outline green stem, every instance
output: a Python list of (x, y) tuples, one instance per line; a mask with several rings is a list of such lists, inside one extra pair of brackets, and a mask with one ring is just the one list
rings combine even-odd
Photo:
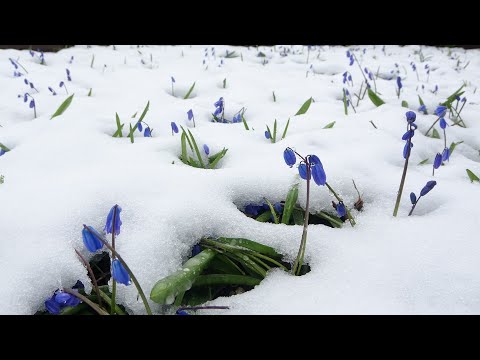
[(306, 167), (307, 168), (307, 172), (306, 176), (307, 180), (307, 186), (306, 203), (305, 212), (304, 223), (301, 241), (300, 247), (295, 261), (292, 269), (292, 273), (297, 276), (300, 275), (301, 268), (303, 264), (303, 261), (305, 252), (307, 236), (308, 229), (309, 213), (309, 207), (310, 187), (311, 169), (308, 163)]
[[(325, 184), (327, 187), (332, 193), (337, 200), (339, 202), (340, 202), (344, 203), (342, 199), (327, 182)], [(356, 223), (351, 214), (348, 207), (344, 204), (346, 210), (347, 216), (352, 227), (355, 225), (356, 225)]]
[(98, 305), (94, 303), (86, 297), (82, 295), (77, 292), (67, 288), (63, 288), (63, 291), (72, 295), (73, 295), (81, 300), (85, 303), (87, 304), (100, 315), (109, 315), (105, 310), (101, 309)]
[(428, 134), (430, 131), (434, 126), (440, 119), (440, 116), (430, 127), (425, 134), (425, 136), (428, 136)]
[(261, 280), (253, 277), (240, 275), (222, 274), (212, 274), (208, 275), (200, 275), (195, 281), (192, 286), (194, 287), (205, 286), (228, 285), (238, 285), (255, 286), (260, 284)]
[[(100, 290), (99, 295), (100, 295), (99, 299), (101, 298), (105, 300), (107, 303), (111, 303), (111, 298), (104, 292)], [(124, 311), (116, 304), (114, 306), (115, 313), (119, 315), (126, 315)]]
[(414, 205), (413, 204), (412, 208), (409, 213), (408, 216), (411, 216), (417, 204), (421, 198), (421, 195), (416, 201)]
[(116, 250), (102, 238), (97, 236), (92, 232), (90, 230), (87, 226), (84, 225), (84, 229), (85, 228), (95, 236), (112, 252), (112, 256), (116, 256), (121, 263), (129, 274), (139, 293), (141, 297), (148, 315), (152, 315), (152, 313), (149, 305), (145, 295), (139, 283), (133, 273), (130, 269), (126, 263)]
[(402, 194), (407, 172), (408, 164), (411, 150), (410, 143), (411, 139), (409, 137), (407, 144), (407, 156), (405, 162), (401, 180), (398, 192), (394, 210), (393, 215), (395, 218), (397, 215), (398, 211)]

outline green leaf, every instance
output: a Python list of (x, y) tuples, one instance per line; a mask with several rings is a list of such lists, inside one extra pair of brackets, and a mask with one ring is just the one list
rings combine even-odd
[(113, 137), (123, 137), (123, 133), (122, 132), (124, 124), (122, 124), (120, 123), (120, 119), (118, 115), (118, 113), (116, 113), (116, 121), (117, 129), (115, 133), (114, 132)]
[(276, 142), (277, 126), (277, 121), (275, 118), (274, 124), (273, 139), (274, 144)]
[(403, 100), (401, 104), (402, 107), (407, 108), (408, 108), (408, 102), (404, 100)]
[(155, 302), (161, 304), (172, 304), (174, 301), (177, 295), (190, 289), (195, 281), (204, 269), (209, 265), (210, 261), (214, 258), (217, 253), (216, 251), (210, 249), (206, 249), (201, 252), (187, 261), (181, 269), (163, 279), (159, 280), (153, 287), (150, 294), (150, 299)]
[(273, 93), (273, 98), (274, 102), (276, 102), (276, 98), (274, 90), (272, 93)]
[(215, 240), (219, 242), (247, 249), (268, 256), (272, 258), (277, 258), (277, 259), (282, 257), (282, 255), (276, 252), (273, 248), (248, 239), (240, 238), (229, 238), (221, 237)]
[(229, 149), (224, 148), (215, 159), (214, 161), (210, 163), (210, 168), (215, 168), (218, 163), (226, 154), (228, 150)]
[(264, 198), (270, 209), (271, 214), (272, 214), (274, 219), (274, 223), (277, 224), (279, 223), (279, 220), (275, 210), (273, 206), (269, 200), (265, 198)]
[(290, 121), (290, 118), (289, 118), (285, 127), (284, 130), (283, 134), (281, 139), (284, 139), (286, 136), (288, 129)]
[(187, 164), (188, 158), (186, 146), (186, 139), (187, 135), (186, 135), (185, 131), (183, 131), (181, 137), (181, 149), (182, 151), (180, 159), (185, 163)]
[[(129, 137), (132, 144), (134, 143), (134, 139), (133, 134), (135, 130), (132, 127), (131, 122), (129, 125), (130, 130), (129, 133)], [(136, 129), (136, 124), (135, 127)]]
[(270, 134), (270, 139), (271, 143), (274, 143), (274, 141), (272, 133), (268, 125), (266, 125), (268, 133)]
[(433, 138), (440, 139), (440, 136), (438, 131), (434, 128), (433, 129), (431, 137)]
[(91, 66), (90, 64), (91, 68), (93, 68), (94, 61), (95, 59), (95, 55), (94, 54), (92, 55)]
[(202, 275), (197, 278), (193, 285), (194, 287), (203, 286), (233, 285), (254, 286), (260, 284), (261, 280), (253, 277), (240, 275), (220, 274), (211, 274), (209, 275)]
[(461, 91), (465, 86), (465, 84), (464, 84), (452, 94), (448, 97), (447, 97), (446, 101), (440, 104), (441, 105), (445, 106), (450, 107), (452, 102), (455, 101), (455, 100), (457, 96), (461, 96), (464, 92), (461, 92)]
[(419, 96), (421, 95), (418, 95), (420, 106), (421, 106), (425, 105), (421, 97)]
[(473, 183), (475, 181), (480, 182), (480, 178), (471, 171), (472, 170), (466, 169), (466, 171), (471, 182)]
[(257, 55), (257, 57), (265, 57), (266, 56), (263, 52), (259, 52)]
[(138, 122), (142, 122), (145, 116), (149, 109), (149, 101), (148, 101), (146, 106), (143, 111), (138, 121)]
[(2, 149), (6, 152), (10, 151), (10, 149), (1, 143), (0, 144), (0, 149)]
[(187, 93), (184, 97), (184, 99), (188, 99), (192, 92), (195, 86), (196, 82), (194, 82)]
[(465, 141), (461, 141), (456, 143), (454, 142), (452, 142), (449, 149), (450, 151), (449, 150), (450, 154), (450, 158), (452, 154), (457, 145), (458, 145), (464, 142)]
[(0, 175), (0, 184), (3, 184), (4, 182), (4, 176), (2, 175)]
[(418, 165), (423, 165), (427, 163), (429, 159), (427, 159), (429, 158), (425, 159), (418, 163)]
[(336, 122), (337, 121), (334, 121), (330, 123), (325, 126), (324, 129), (326, 129), (333, 128)]
[(90, 97), (92, 96), (92, 89), (91, 87), (87, 96)]
[(73, 99), (74, 95), (73, 93), (72, 95), (67, 98), (59, 107), (56, 111), (51, 117), (52, 120), (55, 117), (62, 115), (65, 111), (70, 105)]
[(290, 223), (290, 219), (292, 215), (293, 210), (298, 199), (298, 183), (292, 186), (287, 195), (283, 211), (281, 223), (288, 225)]
[(225, 90), (226, 86), (226, 77), (223, 81), (223, 87)]
[(304, 211), (294, 208), (293, 211), (292, 216), (293, 214), (294, 223), (297, 225), (303, 225), (304, 223)]
[(368, 95), (373, 104), (378, 107), (386, 103), (374, 92), (370, 89), (368, 89)]
[(249, 130), (249, 128), (247, 124), (246, 119), (244, 117), (244, 112), (242, 112), (241, 115), (243, 124), (244, 124), (246, 130)]
[(339, 228), (343, 226), (343, 221), (338, 217), (327, 213), (323, 211), (321, 211), (315, 214), (315, 215), (320, 218), (321, 218), (330, 222), (333, 227)]
[(136, 113), (132, 115), (131, 118), (135, 118), (138, 112), (134, 112)]
[(344, 109), (345, 115), (348, 115), (348, 110), (347, 101), (345, 89), (343, 89), (343, 99)]
[(204, 163), (197, 145), (195, 140), (192, 134), (189, 129), (187, 129), (188, 133), (193, 144), (194, 149), (197, 156), (199, 162), (202, 168), (206, 168)]
[(257, 221), (262, 222), (266, 222), (270, 220), (271, 216), (271, 212), (269, 211), (265, 211), (256, 218)]
[(224, 255), (222, 254), (217, 254), (217, 256), (212, 260), (208, 269), (212, 271), (220, 271), (224, 273), (231, 274), (236, 274), (245, 275), (245, 272), (241, 269), (230, 259)]
[(186, 134), (186, 140), (187, 140), (191, 150), (193, 151), (193, 146), (188, 136), (187, 135), (185, 130), (181, 124), (180, 126), (182, 130), (182, 132)]
[(312, 102), (313, 98), (311, 96), (301, 107), (297, 112), (295, 115), (295, 116), (305, 114), (308, 110)]

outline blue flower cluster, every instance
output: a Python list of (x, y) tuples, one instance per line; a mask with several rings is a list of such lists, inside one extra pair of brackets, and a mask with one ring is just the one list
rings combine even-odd
[[(313, 177), (315, 183), (320, 186), (326, 184), (326, 174), (324, 170), (323, 166), (318, 156), (314, 155), (308, 155), (300, 161), (298, 168), (299, 174), (301, 178), (309, 181)], [(296, 164), (296, 156), (294, 151), (290, 148), (286, 148), (284, 151), (284, 159), (287, 165), (291, 167)]]
[[(238, 123), (242, 122), (242, 116), (241, 111), (240, 111), (236, 113), (231, 121), (227, 120), (224, 115), (225, 109), (225, 102), (223, 98), (224, 97), (220, 97), (218, 101), (213, 104), (216, 108), (213, 114), (212, 113), (213, 117), (212, 122), (231, 123)], [(193, 117), (193, 112), (192, 114), (192, 119)], [(189, 117), (190, 119), (190, 115), (189, 113)]]
[(406, 113), (407, 125), (407, 132), (402, 136), (402, 140), (403, 140), (407, 141), (404, 147), (403, 154), (404, 159), (405, 159), (409, 158), (411, 149), (413, 146), (412, 139), (415, 133), (416, 128), (417, 130), (417, 125), (415, 124), (414, 123), (416, 119), (416, 115), (413, 111), (409, 111)]
[(353, 54), (349, 51), (346, 52), (347, 59), (348, 57), (350, 61), (349, 65), (352, 66), (354, 63), (354, 59)]
[(422, 189), (420, 193), (420, 196), (417, 198), (416, 194), (412, 192), (410, 194), (410, 199), (413, 206), (409, 214), (409, 217), (413, 212), (415, 208), (421, 197), (423, 197), (435, 187), (437, 183), (436, 181), (428, 181), (427, 183)]
[[(45, 301), (45, 307), (48, 312), (55, 315), (59, 314), (62, 309), (66, 307), (74, 307), (81, 303), (81, 300), (77, 297), (71, 294), (64, 292), (59, 289), (57, 289), (51, 297)], [(77, 283), (71, 288), (77, 291), (81, 288), (85, 288), (81, 281), (77, 281)]]

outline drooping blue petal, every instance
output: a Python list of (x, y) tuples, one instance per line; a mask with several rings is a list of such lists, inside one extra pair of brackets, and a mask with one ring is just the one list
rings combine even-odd
[(193, 112), (191, 108), (187, 113), (188, 117), (188, 120), (192, 120), (193, 116)]
[(421, 191), (420, 195), (423, 196), (424, 196), (429, 192), (436, 186), (437, 182), (435, 181), (428, 181), (427, 183)]
[(264, 134), (266, 139), (270, 139), (271, 138), (270, 133), (267, 129)]
[(63, 305), (70, 299), (73, 295), (70, 294), (65, 292), (59, 292), (59, 293), (55, 295), (54, 299), (58, 304)]
[(66, 301), (64, 305), (74, 307), (81, 303), (81, 300), (77, 297), (73, 295), (71, 295), (71, 297)]
[(29, 106), (30, 108), (34, 108), (35, 106), (35, 102), (33, 98), (30, 102)]
[(177, 310), (176, 313), (176, 315), (187, 316), (187, 315), (190, 316), (190, 315), (187, 311), (183, 310)]
[(406, 115), (406, 118), (409, 123), (411, 123), (415, 121), (416, 120), (416, 116), (415, 112), (411, 111), (407, 111), (405, 115)]
[(403, 86), (401, 82), (401, 79), (398, 75), (397, 80), (397, 85), (399, 89), (400, 90)]
[(442, 155), (439, 153), (437, 153), (434, 160), (434, 164), (433, 165), (434, 169), (438, 169), (442, 163)]
[(309, 162), (312, 164), (319, 165), (323, 167), (323, 166), (318, 156), (314, 155), (309, 155)]
[(152, 132), (150, 128), (148, 127), (146, 127), (144, 131), (144, 137), (151, 137), (151, 132)]
[[(306, 164), (302, 162), (299, 166), (298, 168), (299, 174), (302, 179), (307, 180), (307, 166)], [(311, 173), (311, 171), (309, 175), (310, 175), (309, 180), (311, 177)]]
[(175, 83), (176, 82), (174, 77), (172, 75), (171, 78), (172, 83)]
[(280, 214), (283, 212), (283, 208), (281, 204), (281, 203), (278, 202), (273, 205), (273, 206), (276, 212)]
[(207, 156), (209, 155), (210, 151), (210, 150), (207, 144), (205, 144), (204, 143), (203, 148)]
[(130, 276), (124, 267), (118, 259), (114, 259), (111, 266), (112, 268), (112, 275), (115, 280), (119, 283), (121, 283), (127, 286), (131, 284), (130, 277)]
[(200, 245), (197, 244), (192, 247), (192, 252), (191, 256), (193, 257), (197, 255), (202, 251)]
[(444, 118), (441, 118), (439, 122), (441, 128), (444, 129), (446, 128), (447, 124)]
[(416, 203), (417, 200), (416, 195), (415, 193), (411, 192), (410, 194), (410, 198), (412, 205)]
[(413, 137), (414, 135), (414, 130), (409, 130), (402, 136), (402, 140), (406, 140)]
[(337, 213), (340, 218), (346, 215), (346, 210), (345, 206), (343, 202), (341, 202), (336, 205), (336, 209)]
[(420, 112), (426, 113), (427, 111), (426, 105), (424, 104), (422, 105), (418, 108), (419, 113)]
[(403, 156), (405, 160), (406, 159), (408, 154), (408, 149), (409, 151), (408, 144), (410, 143), (410, 148), (412, 148), (413, 147), (413, 143), (409, 142), (408, 140), (405, 144), (403, 152)]
[(179, 130), (175, 122), (171, 122), (171, 124), (172, 132), (177, 133), (179, 132)]
[(142, 132), (143, 130), (142, 122), (138, 122), (137, 124), (137, 128), (139, 132)]
[(261, 206), (256, 205), (252, 204), (249, 204), (245, 206), (245, 214), (255, 216), (257, 216), (261, 207)]
[(221, 97), (218, 101), (214, 103), (214, 106), (217, 107), (221, 107), (223, 104), (223, 97)]
[(59, 304), (52, 298), (49, 299), (44, 302), (47, 311), (52, 314), (57, 315), (60, 313), (61, 308)]
[(320, 164), (314, 164), (311, 171), (314, 180), (317, 185), (322, 185), (322, 186), (326, 184), (326, 174), (322, 165)]
[(449, 160), (450, 153), (450, 149), (448, 147), (444, 149), (442, 155), (442, 161), (446, 161)]
[(93, 227), (89, 226), (86, 228), (84, 227), (82, 231), (82, 236), (83, 242), (86, 248), (91, 252), (95, 252), (103, 247), (103, 243), (98, 239), (102, 237), (101, 236)]
[(434, 114), (437, 116), (442, 118), (446, 115), (447, 107), (445, 106), (439, 106), (435, 109)]
[[(120, 230), (122, 223), (120, 216), (122, 209), (119, 205), (114, 205), (110, 210), (107, 216), (106, 224), (104, 230), (107, 234), (111, 234), (113, 230), (114, 230), (116, 236), (120, 234)], [(116, 229), (112, 229), (113, 224), (115, 228)]]
[(287, 165), (291, 167), (296, 163), (296, 158), (295, 154), (293, 150), (289, 148), (285, 148), (283, 156), (284, 156), (284, 159)]

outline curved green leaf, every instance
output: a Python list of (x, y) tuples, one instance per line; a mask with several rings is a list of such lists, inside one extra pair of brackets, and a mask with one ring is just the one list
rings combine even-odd
[(67, 98), (59, 107), (56, 111), (51, 117), (52, 120), (55, 117), (62, 115), (70, 105), (73, 99), (74, 95), (73, 93), (72, 95)]

